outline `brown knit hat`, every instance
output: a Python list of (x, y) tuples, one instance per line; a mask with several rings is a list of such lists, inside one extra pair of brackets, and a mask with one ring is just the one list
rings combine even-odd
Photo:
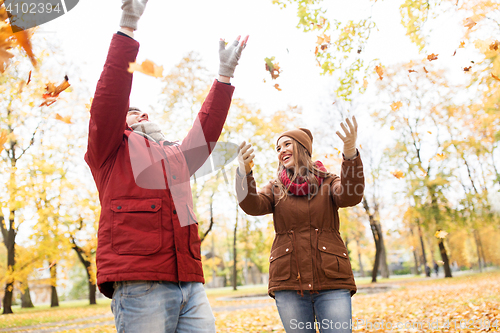
[(279, 139), (285, 136), (290, 137), (294, 139), (300, 143), (309, 153), (312, 157), (312, 147), (313, 137), (309, 129), (304, 128), (300, 128), (298, 129), (291, 130), (281, 133), (276, 142), (277, 144), (279, 140)]

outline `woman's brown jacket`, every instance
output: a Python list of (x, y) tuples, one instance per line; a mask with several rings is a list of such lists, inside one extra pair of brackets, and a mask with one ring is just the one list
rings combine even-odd
[(346, 247), (339, 232), (339, 221), (338, 208), (343, 207), (353, 206), (362, 201), (364, 189), (364, 178), (362, 162), (358, 152), (356, 159), (343, 161), (340, 176), (334, 175), (325, 179), (319, 189), (318, 194), (309, 200), (307, 196), (296, 196), (290, 195), (278, 202), (280, 195), (276, 180), (271, 181), (258, 192), (252, 174), (246, 175), (246, 182), (236, 173), (236, 190), (241, 207), (247, 214), (255, 216), (273, 213), (275, 235), (270, 256), (269, 279), (268, 294), (273, 297), (276, 290), (306, 290), (315, 291), (329, 289), (349, 289), (352, 296), (357, 291)]

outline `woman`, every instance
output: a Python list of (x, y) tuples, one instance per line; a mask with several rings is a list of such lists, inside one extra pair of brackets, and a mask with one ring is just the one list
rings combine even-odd
[[(241, 208), (248, 214), (255, 216), (273, 213), (275, 236), (270, 255), (269, 282), (268, 294), (275, 299), (280, 317), (287, 333), (294, 332), (316, 332), (317, 327), (322, 332), (351, 332), (351, 296), (357, 291), (346, 247), (339, 233), (339, 221), (338, 208), (343, 207), (354, 206), (362, 200), (364, 188), (363, 166), (356, 147), (357, 125), (355, 117), (346, 120), (347, 125), (340, 124), (346, 135), (337, 133), (344, 143), (343, 159), (340, 177), (328, 172), (320, 161), (313, 162), (311, 158), (313, 137), (310, 131), (303, 128), (291, 130), (283, 133), (278, 137), (276, 148), (279, 164), (276, 177), (257, 192), (256, 184), (251, 171), (254, 155), (250, 144), (242, 143), (238, 157), (239, 163), (236, 180), (236, 189)], [(244, 169), (246, 176), (239, 172)]]

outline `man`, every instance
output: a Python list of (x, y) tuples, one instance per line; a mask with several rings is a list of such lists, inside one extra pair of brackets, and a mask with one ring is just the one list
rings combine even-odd
[(99, 192), (101, 211), (98, 234), (97, 263), (97, 283), (101, 292), (111, 300), (117, 332), (215, 332), (215, 321), (203, 287), (204, 282), (200, 251), (200, 241), (193, 206), (189, 178), (206, 160), (219, 137), (229, 109), (234, 88), (229, 82), (248, 37), (239, 44), (239, 38), (226, 48), (224, 41), (220, 41), (220, 60), (219, 79), (215, 81), (190, 132), (179, 146), (165, 140), (158, 126), (149, 120), (148, 115), (136, 108), (128, 108), (133, 75), (127, 71), (130, 63), (135, 61), (139, 45), (132, 37), (148, 0), (122, 0), (121, 30), (113, 36), (104, 68), (97, 86), (91, 109), (88, 146), (85, 159), (91, 170)]

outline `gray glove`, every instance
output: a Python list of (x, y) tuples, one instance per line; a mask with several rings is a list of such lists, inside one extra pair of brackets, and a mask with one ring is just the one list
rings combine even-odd
[(148, 0), (122, 0), (122, 14), (120, 22), (120, 27), (127, 27), (137, 31), (137, 23), (139, 19), (143, 13)]
[(243, 41), (239, 46), (239, 41), (235, 40), (232, 44), (228, 45), (228, 48), (226, 49), (225, 40), (219, 40), (219, 59), (220, 57), (219, 75), (230, 77), (234, 77), (234, 71), (242, 52), (246, 45)]

